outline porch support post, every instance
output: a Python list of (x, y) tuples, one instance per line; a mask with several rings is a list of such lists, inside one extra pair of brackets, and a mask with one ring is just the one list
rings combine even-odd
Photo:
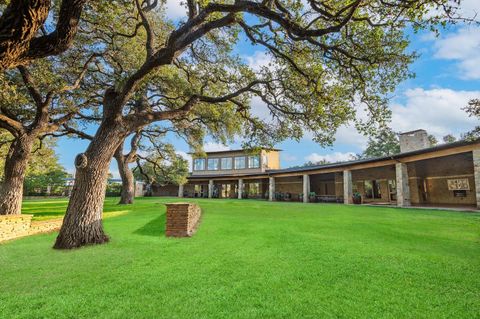
[(178, 196), (179, 198), (183, 198), (184, 192), (184, 185), (182, 184), (180, 184), (178, 188)]
[(476, 200), (477, 208), (479, 208), (480, 210), (480, 149), (473, 150), (473, 154), (474, 174), (475, 185), (476, 195)]
[(243, 187), (243, 179), (239, 179), (238, 182), (238, 199), (242, 199)]
[(304, 203), (308, 203), (309, 202), (310, 184), (310, 179), (308, 174), (304, 174), (303, 177), (303, 201)]
[(273, 201), (274, 200), (275, 186), (275, 179), (274, 177), (270, 177), (269, 180), (269, 201)]
[(410, 194), (409, 181), (409, 177), (406, 163), (396, 163), (396, 173), (397, 195), (397, 207), (407, 207), (411, 205)]
[(343, 176), (344, 196), (344, 204), (353, 204), (353, 196), (352, 177), (352, 172), (349, 170), (344, 170), (343, 172)]
[(214, 182), (213, 180), (209, 180), (208, 189), (208, 198), (212, 198), (213, 196)]

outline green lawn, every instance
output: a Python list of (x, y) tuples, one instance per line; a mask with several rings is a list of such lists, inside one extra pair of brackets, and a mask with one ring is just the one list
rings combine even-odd
[[(228, 200), (198, 200), (204, 213), (199, 230), (193, 238), (165, 239), (165, 203), (176, 199), (146, 198), (137, 200), (134, 206), (117, 206), (114, 199), (107, 199), (105, 211), (118, 216), (105, 219), (105, 227), (112, 240), (109, 244), (70, 251), (56, 251), (51, 248), (56, 234), (33, 236), (0, 245), (0, 318), (360, 318), (480, 318), (480, 214), (392, 208)], [(24, 213), (34, 213), (37, 219), (61, 216), (66, 206), (66, 200), (25, 202)]]

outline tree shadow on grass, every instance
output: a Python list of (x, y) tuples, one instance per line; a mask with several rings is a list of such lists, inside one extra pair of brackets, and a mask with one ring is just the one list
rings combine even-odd
[(158, 217), (152, 220), (140, 228), (133, 232), (135, 234), (147, 236), (153, 236), (157, 237), (160, 236), (165, 235), (166, 221), (166, 216), (167, 215), (163, 214)]

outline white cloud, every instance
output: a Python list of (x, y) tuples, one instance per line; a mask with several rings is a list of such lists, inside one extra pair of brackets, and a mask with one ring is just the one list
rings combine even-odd
[(477, 0), (462, 0), (460, 6), (460, 7), (457, 13), (461, 16), (465, 18), (473, 18), (477, 16), (480, 12), (480, 2)]
[(334, 163), (352, 160), (355, 156), (356, 154), (352, 152), (348, 152), (344, 153), (340, 152), (336, 152), (324, 155), (323, 155), (316, 153), (312, 153), (304, 158), (306, 159), (304, 160), (314, 162), (326, 161), (330, 163)]
[(352, 125), (343, 125), (338, 128), (335, 137), (335, 144), (345, 144), (354, 146), (357, 148), (361, 149), (365, 148), (367, 144), (368, 138), (362, 134), (358, 132), (356, 128)]
[(392, 112), (392, 119), (391, 126), (396, 131), (407, 131), (422, 128), (439, 137), (449, 134), (459, 135), (461, 133), (469, 130), (477, 124), (477, 120), (469, 117), (462, 109), (470, 99), (480, 96), (480, 91), (456, 91), (448, 89), (436, 89), (426, 90), (419, 88), (407, 90), (404, 94), (406, 98), (405, 104), (394, 104), (391, 106)]
[(174, 20), (185, 17), (187, 13), (186, 12), (186, 8), (183, 1), (179, 0), (167, 0), (165, 5), (165, 9), (166, 17), (171, 20)]
[(434, 57), (438, 59), (451, 60), (457, 61), (457, 65), (461, 77), (467, 79), (480, 79), (480, 27), (469, 26), (461, 28), (455, 32), (447, 34), (447, 35), (436, 40), (434, 44), (435, 52)]
[(204, 151), (207, 152), (223, 151), (230, 150), (230, 147), (225, 145), (221, 143), (210, 142), (206, 142), (204, 145)]
[(264, 121), (268, 121), (267, 122), (272, 120), (272, 116), (270, 110), (267, 105), (261, 98), (257, 96), (253, 96), (251, 100), (251, 114), (259, 118)]
[(250, 68), (257, 72), (261, 70), (262, 68), (267, 66), (272, 62), (272, 58), (270, 55), (263, 51), (256, 51), (252, 54), (254, 55), (246, 56), (245, 55), (245, 59)]

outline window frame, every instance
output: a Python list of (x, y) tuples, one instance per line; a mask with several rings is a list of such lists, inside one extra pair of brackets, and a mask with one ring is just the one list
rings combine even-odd
[[(232, 170), (233, 168), (233, 159), (230, 157), (223, 157), (222, 159), (221, 157), (220, 164), (221, 170)], [(225, 160), (229, 160), (230, 164), (228, 168), (224, 167), (224, 162)]]
[[(235, 170), (240, 169), (246, 169), (247, 165), (247, 161), (245, 156), (235, 156), (234, 159), (234, 168)], [(238, 159), (243, 159), (243, 167), (238, 167), (237, 164), (237, 159), (240, 160)]]
[[(207, 158), (207, 170), (210, 171), (218, 171), (220, 168), (220, 163), (219, 158)], [(216, 168), (211, 169), (210, 167), (210, 163), (211, 161), (215, 161), (216, 163)]]
[[(248, 156), (248, 168), (251, 169), (256, 169), (261, 167), (261, 160), (259, 155), (252, 155)], [(257, 165), (253, 166), (251, 165), (252, 161), (252, 159), (257, 159)]]
[[(201, 171), (205, 170), (205, 165), (206, 163), (205, 158), (195, 158), (193, 161), (193, 170), (196, 171)], [(203, 161), (203, 163), (202, 168), (198, 169), (196, 164), (197, 162), (198, 161)]]

